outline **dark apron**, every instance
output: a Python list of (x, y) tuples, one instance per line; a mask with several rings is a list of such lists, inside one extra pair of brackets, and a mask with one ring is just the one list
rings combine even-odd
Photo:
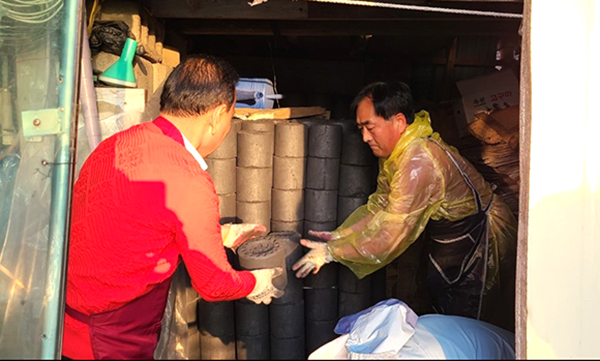
[(111, 311), (88, 315), (80, 312), (66, 305), (66, 314), (76, 320), (88, 325), (94, 358), (98, 360), (103, 360), (153, 359), (153, 354), (158, 342), (161, 326), (161, 322), (166, 305), (171, 277), (158, 285), (147, 294), (138, 298), (115, 310)]
[(451, 152), (436, 141), (439, 146), (446, 152), (473, 193), (476, 204), (476, 214), (454, 222), (443, 219), (437, 221), (429, 220), (426, 229), (430, 246), (427, 278), (435, 309), (438, 313), (463, 316), (477, 319), (481, 317), (482, 302), (485, 286), (488, 252), (488, 212), (492, 203), (493, 194), (489, 203), (484, 207), (479, 193), (467, 175), (461, 168)]

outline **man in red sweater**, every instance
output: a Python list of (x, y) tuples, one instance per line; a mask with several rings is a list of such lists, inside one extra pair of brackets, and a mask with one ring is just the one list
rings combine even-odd
[(205, 56), (189, 58), (174, 69), (166, 81), (161, 97), (161, 115), (153, 121), (134, 126), (103, 141), (87, 159), (74, 186), (68, 268), (63, 354), (68, 359), (152, 359), (157, 343), (171, 277), (182, 258), (191, 277), (193, 288), (207, 301), (220, 301), (247, 298), (255, 302), (268, 304), (273, 297), (281, 297), (284, 293), (273, 286), (272, 279), (281, 273), (282, 269), (267, 269), (252, 271), (235, 271), (228, 262), (223, 244), (217, 195), (203, 159), (217, 148), (230, 130), (235, 101), (235, 85), (239, 77), (231, 66), (218, 58)]

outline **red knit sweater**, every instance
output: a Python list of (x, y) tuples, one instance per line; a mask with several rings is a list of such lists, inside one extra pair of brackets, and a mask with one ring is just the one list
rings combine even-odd
[[(66, 301), (69, 306), (86, 314), (113, 310), (146, 293), (171, 276), (177, 267), (181, 255), (192, 280), (192, 285), (202, 298), (211, 301), (233, 300), (247, 296), (255, 286), (255, 278), (250, 272), (233, 270), (227, 259), (222, 242), (219, 220), (218, 200), (212, 179), (184, 147), (181, 133), (170, 123), (163, 118), (160, 129), (154, 122), (144, 123), (114, 135), (102, 142), (87, 159), (74, 186), (68, 268)], [(65, 315), (65, 323), (63, 355), (73, 358), (93, 358), (87, 326)]]

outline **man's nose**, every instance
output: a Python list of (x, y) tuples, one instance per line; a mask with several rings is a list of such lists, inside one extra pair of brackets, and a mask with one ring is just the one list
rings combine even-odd
[(370, 133), (366, 128), (362, 128), (361, 130), (363, 141), (363, 142), (368, 143), (372, 138), (371, 134)]

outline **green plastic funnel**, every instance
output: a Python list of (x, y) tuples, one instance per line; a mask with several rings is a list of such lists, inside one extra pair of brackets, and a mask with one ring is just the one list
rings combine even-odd
[(132, 64), (137, 46), (137, 41), (130, 38), (127, 38), (121, 55), (119, 59), (99, 76), (99, 80), (107, 84), (115, 86), (135, 88), (137, 84)]

